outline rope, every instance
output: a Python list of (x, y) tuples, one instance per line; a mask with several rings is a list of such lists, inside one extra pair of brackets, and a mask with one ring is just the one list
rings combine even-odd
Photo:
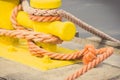
[(24, 30), (24, 27), (18, 24), (16, 19), (18, 12), (22, 10), (22, 6), (20, 5), (16, 7), (15, 7), (12, 12), (10, 19), (14, 28), (20, 30)]
[[(49, 52), (41, 48), (40, 48), (33, 43), (34, 42), (30, 42), (27, 44), (32, 46), (29, 46), (30, 51), (34, 54), (33, 55), (41, 57), (45, 55), (48, 55), (50, 58), (62, 60), (70, 60), (81, 59), (82, 57), (83, 63), (86, 65), (84, 66), (83, 67), (83, 68), (79, 70), (70, 76), (66, 79), (64, 80), (74, 80), (79, 77), (85, 73), (89, 70), (93, 68), (104, 60), (106, 59), (113, 54), (113, 48), (109, 47), (110, 48), (103, 48), (96, 50), (95, 49), (92, 45), (90, 45), (86, 46), (83, 50), (70, 54), (61, 54), (57, 53)], [(98, 57), (96, 56), (99, 55)], [(100, 55), (101, 54), (103, 55)]]
[(33, 40), (35, 42), (40, 42), (47, 43), (58, 44), (62, 43), (62, 39), (61, 41), (58, 37), (48, 34), (44, 34), (44, 33), (29, 31), (25, 30), (8, 30), (0, 29), (0, 37), (2, 35), (11, 37), (16, 38), (29, 40)]
[(50, 22), (57, 21), (61, 21), (61, 17), (59, 16), (40, 16), (30, 15), (30, 19), (34, 21), (41, 22)]
[[(58, 37), (52, 35), (41, 33), (36, 32), (32, 32), (25, 30), (26, 29), (22, 26), (18, 26), (20, 25), (18, 24), (16, 18), (19, 11), (22, 10), (21, 5), (17, 6), (13, 9), (13, 11), (11, 17), (11, 21), (15, 29), (18, 30), (18, 31), (12, 30), (14, 31), (3, 30), (2, 28), (1, 34), (3, 34), (3, 32), (6, 36), (6, 33), (8, 37), (9, 36), (14, 35), (14, 37), (24, 38), (28, 40), (32, 40), (31, 39), (36, 42), (37, 41), (38, 43), (38, 41), (46, 43), (51, 43), (58, 44), (62, 43), (62, 39), (61, 41)], [(24, 30), (22, 31), (19, 30)]]
[(75, 73), (71, 75), (67, 78), (64, 80), (74, 80), (85, 73), (89, 70), (93, 68), (100, 63), (106, 59), (110, 56), (111, 56), (113, 52), (113, 48), (109, 47), (111, 48), (107, 48), (107, 49), (102, 55), (98, 56), (99, 57), (95, 59), (91, 62), (88, 62), (90, 63), (84, 66), (79, 70), (75, 72)]
[(61, 21), (61, 16), (57, 13), (58, 9), (45, 10), (39, 9), (35, 9), (29, 6), (29, 4), (27, 0), (25, 0), (22, 2), (23, 10), (29, 14), (30, 14), (30, 19), (34, 21), (43, 22), (48, 22), (57, 21)]
[[(18, 30), (13, 30), (13, 34), (12, 31), (6, 30), (2, 30), (1, 28), (1, 32), (0, 35), (4, 35), (13, 37), (22, 38), (28, 39), (27, 40), (29, 49), (32, 54), (36, 56), (43, 57), (41, 56), (47, 55), (51, 58), (55, 59), (66, 60), (71, 60), (80, 59), (78, 60), (82, 59), (84, 64), (86, 65), (84, 66), (82, 66), (84, 67), (66, 79), (67, 80), (74, 80), (86, 72), (90, 69), (91, 69), (98, 64), (104, 60), (108, 57), (113, 53), (113, 48), (107, 48), (95, 49), (94, 46), (90, 45), (85, 46), (85, 48), (84, 49), (71, 54), (63, 54), (52, 52), (50, 52), (41, 48), (34, 43), (34, 42), (36, 38), (42, 41), (44, 40), (43, 37), (45, 38), (46, 38), (44, 34), (40, 35), (41, 34), (40, 32), (39, 34), (37, 33), (25, 30), (25, 29), (26, 28), (20, 28), (23, 26), (21, 26), (17, 23), (16, 18), (17, 14), (20, 9), (20, 6), (16, 7), (13, 11), (11, 19), (12, 24), (16, 26), (14, 28)], [(60, 11), (60, 14), (62, 14), (65, 12)], [(27, 34), (30, 34), (28, 38), (28, 35), (27, 38), (26, 37)], [(50, 35), (46, 35), (48, 39), (48, 37)], [(24, 33), (25, 34), (21, 34), (20, 36), (20, 33)], [(18, 31), (18, 33), (16, 32), (15, 34), (15, 31)], [(49, 38), (50, 40), (53, 38)], [(22, 30), (20, 29), (24, 29), (24, 30)], [(38, 37), (37, 34), (39, 35)], [(41, 37), (39, 36), (42, 36), (42, 38)], [(27, 32), (25, 33), (23, 32)], [(58, 39), (57, 37), (56, 39)], [(20, 31), (22, 32), (19, 32)]]
[(54, 9), (52, 10), (47, 10), (35, 9), (31, 7), (30, 6), (28, 1), (26, 0), (24, 0), (22, 3), (23, 10), (28, 13), (31, 14), (42, 16), (55, 15), (59, 15), (69, 20), (78, 25), (85, 30), (97, 36), (103, 38), (101, 39), (105, 39), (110, 40), (115, 42), (120, 43), (120, 41), (110, 36), (99, 30), (88, 24), (77, 18), (71, 14), (63, 10)]
[(82, 55), (84, 52), (84, 50), (75, 52), (76, 53), (70, 54), (64, 54), (60, 53), (50, 52), (46, 50), (41, 48), (33, 43), (34, 42), (29, 41), (28, 43), (30, 52), (34, 53), (32, 54), (36, 56), (41, 56), (42, 54), (42, 56), (46, 55), (53, 59), (67, 60), (72, 60), (77, 59), (81, 57), (82, 57)]
[(46, 16), (59, 16), (58, 12), (57, 14), (58, 9), (45, 10), (41, 9), (37, 9), (30, 7), (29, 2), (27, 0), (23, 0), (25, 1), (22, 1), (22, 4), (23, 10), (29, 14), (33, 15)]
[(59, 13), (64, 17), (69, 20), (78, 25), (82, 28), (93, 34), (102, 38), (105, 39), (113, 41), (120, 43), (120, 41), (112, 37), (97, 29), (88, 24), (77, 18), (71, 14), (63, 10), (59, 10)]
[[(32, 41), (28, 42), (30, 52), (32, 52), (34, 56), (39, 56), (37, 57), (41, 56), (39, 57), (46, 55), (53, 59), (66, 60), (70, 60), (81, 59), (81, 57), (83, 57), (82, 60), (83, 58), (83, 63), (86, 64), (87, 64), (93, 60), (96, 59), (98, 54), (101, 54), (107, 50), (106, 48), (103, 48), (96, 50), (95, 49), (92, 45), (89, 45), (85, 46), (85, 48), (83, 50), (75, 52), (71, 54), (67, 54), (63, 53), (64, 54), (60, 53), (50, 52), (44, 49), (43, 49), (36, 45), (32, 42), (30, 42)], [(93, 51), (90, 51), (91, 50)]]

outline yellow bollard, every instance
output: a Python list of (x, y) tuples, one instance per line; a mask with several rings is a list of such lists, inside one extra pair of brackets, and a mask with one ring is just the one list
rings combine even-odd
[[(19, 4), (19, 0), (0, 0), (0, 28), (4, 29), (13, 30), (14, 29), (11, 23), (10, 18), (11, 13), (14, 7), (18, 5)], [(13, 38), (2, 36), (0, 36), (0, 42), (5, 44), (6, 45), (12, 45), (17, 43), (18, 41), (18, 40)]]
[(48, 9), (57, 8), (61, 6), (61, 0), (30, 0), (30, 3), (31, 7), (43, 9)]
[[(26, 13), (22, 11), (21, 10), (18, 14), (17, 19), (18, 23), (27, 28), (31, 28), (36, 32), (41, 32), (54, 35), (60, 38), (61, 40), (68, 41), (74, 38), (76, 31), (75, 25), (71, 22), (68, 21), (64, 22), (59, 21), (47, 22), (39, 22), (33, 21), (29, 19), (29, 15)], [(62, 2), (60, 1), (62, 0), (30, 0), (30, 5), (34, 8), (44, 9), (42, 10), (46, 9), (50, 10), (48, 9), (54, 9), (60, 7)], [(38, 43), (37, 43), (37, 45), (41, 46), (42, 47), (47, 50), (51, 51), (55, 51), (57, 47), (55, 44)]]
[(13, 29), (10, 19), (10, 16), (12, 11), (14, 7), (18, 5), (19, 1), (20, 0), (0, 0), (0, 28), (9, 29)]
[(37, 42), (36, 44), (42, 48), (44, 48), (46, 50), (54, 52), (57, 50), (57, 45), (56, 44), (52, 44), (48, 43)]
[(67, 21), (65, 22), (55, 21), (51, 23), (48, 28), (49, 33), (59, 37), (61, 39), (65, 41), (68, 41), (73, 39), (75, 35), (76, 31), (75, 25), (71, 22)]
[[(37, 22), (30, 20), (28, 14), (22, 11), (21, 10), (18, 14), (17, 19), (18, 23), (27, 28), (32, 28), (33, 30), (37, 32), (41, 32), (51, 34), (57, 36), (61, 39), (65, 41), (67, 41), (73, 39), (73, 38), (75, 35), (76, 30), (75, 25), (71, 22), (67, 22), (69, 21), (65, 22), (58, 21), (50, 22)], [(56, 45), (52, 44), (51, 45), (49, 44), (47, 45), (46, 43), (46, 48), (48, 50), (52, 51), (56, 50)], [(45, 46), (45, 45), (42, 44), (42, 47)], [(41, 44), (40, 42), (39, 44)]]
[(22, 11), (19, 11), (18, 15), (17, 16), (17, 21), (18, 23), (26, 28), (33, 28), (33, 21), (29, 19), (29, 15), (26, 13)]
[(52, 22), (37, 22), (30, 20), (28, 14), (22, 11), (18, 13), (17, 20), (20, 25), (21, 23), (21, 25), (26, 27), (27, 28), (31, 28), (35, 31), (38, 32), (42, 32), (50, 34), (57, 36), (61, 39), (65, 41), (67, 41), (73, 39), (74, 35), (75, 37), (76, 30), (75, 25), (71, 22), (67, 21), (67, 22), (56, 21)]

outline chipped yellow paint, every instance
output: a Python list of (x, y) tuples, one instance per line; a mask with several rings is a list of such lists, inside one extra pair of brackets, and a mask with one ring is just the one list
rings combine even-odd
[[(79, 61), (71, 61), (59, 60), (55, 60), (51, 59), (47, 56), (45, 56), (42, 58), (36, 57), (31, 55), (29, 52), (26, 41), (23, 42), (23, 40), (20, 41), (22, 41), (19, 45), (13, 46), (9, 46), (5, 45), (2, 43), (0, 43), (0, 57), (1, 57), (14, 61), (18, 62), (31, 67), (34, 68), (38, 69), (43, 71), (55, 68), (57, 68), (73, 64)], [(76, 51), (74, 50), (72, 50), (61, 47), (58, 47), (57, 50), (57, 52), (64, 53), (71, 53)]]

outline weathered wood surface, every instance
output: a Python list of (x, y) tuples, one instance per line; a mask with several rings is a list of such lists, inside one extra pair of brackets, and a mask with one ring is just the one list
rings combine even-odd
[[(29, 68), (31, 67), (26, 66), (13, 62), (10, 61), (5, 59), (0, 58), (0, 76), (6, 78), (8, 80), (64, 80), (64, 78), (72, 73), (82, 67), (80, 64), (77, 64), (69, 66), (64, 67), (57, 69), (51, 70), (44, 72), (39, 71), (35, 69)], [(91, 80), (95, 79), (100, 80), (108, 80), (117, 76), (120, 76), (120, 68), (118, 68), (118, 67), (107, 64), (100, 64), (98, 67), (93, 69), (87, 73), (82, 76), (78, 79), (76, 80)], [(120, 78), (118, 79), (119, 80)]]
[[(0, 57), (0, 77), (6, 78), (4, 79), (0, 78), (0, 80), (64, 80), (64, 78), (65, 78), (74, 72), (82, 67), (82, 64), (80, 63), (68, 66), (63, 67), (56, 69), (51, 70), (43, 72), (36, 69), (31, 68), (31, 67), (20, 64), (16, 62), (10, 61), (6, 59)], [(85, 74), (76, 80), (120, 80), (120, 54), (115, 54), (110, 57), (110, 58), (106, 60), (95, 68), (89, 71)], [(61, 45), (67, 47), (68, 47), (72, 49), (75, 48), (80, 49), (84, 47), (84, 45), (92, 43), (93, 44), (97, 47), (108, 46), (104, 44), (100, 44), (99, 42), (92, 41), (88, 39), (74, 39), (73, 42), (65, 42), (65, 43)], [(116, 48), (115, 53), (120, 53), (120, 50)], [(94, 38), (93, 40), (95, 40)]]

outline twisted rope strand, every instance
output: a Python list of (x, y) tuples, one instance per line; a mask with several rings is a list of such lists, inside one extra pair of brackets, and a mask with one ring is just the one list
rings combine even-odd
[(29, 2), (27, 0), (23, 0), (25, 1), (22, 1), (22, 6), (24, 11), (32, 15), (36, 15), (37, 17), (37, 15), (42, 16), (59, 16), (58, 12), (57, 14), (58, 9), (45, 10), (41, 9), (37, 9), (30, 7)]
[(61, 17), (59, 16), (38, 16), (30, 15), (30, 19), (34, 21), (41, 22), (50, 22), (57, 21), (61, 21)]
[(24, 28), (24, 27), (18, 24), (16, 19), (18, 12), (22, 10), (22, 6), (20, 5), (19, 5), (15, 7), (12, 12), (10, 19), (14, 28), (19, 30), (23, 30)]
[[(40, 57), (44, 55), (48, 55), (50, 58), (64, 60), (70, 60), (73, 59), (71, 60), (77, 59), (79, 59), (83, 56), (83, 60), (85, 60), (86, 58), (87, 62), (88, 63), (83, 63), (88, 65), (86, 65), (81, 69), (66, 79), (67, 80), (74, 80), (85, 73), (89, 70), (91, 69), (101, 62), (107, 58), (112, 55), (113, 51), (113, 48), (109, 47), (111, 48), (103, 48), (96, 50), (96, 52), (95, 52), (91, 55), (89, 55), (94, 51), (91, 51), (90, 49), (94, 46), (88, 46), (90, 47), (86, 46), (84, 50), (80, 51), (76, 52), (72, 54), (61, 54), (57, 53), (49, 52), (41, 48), (40, 48), (33, 43), (31, 42), (27, 43), (32, 46), (28, 46), (31, 48), (29, 48), (31, 52), (35, 52), (34, 53), (33, 55), (37, 56), (41, 56)], [(93, 54), (103, 54), (97, 57), (94, 55), (93, 57)], [(89, 50), (87, 54), (85, 53), (86, 51), (85, 50)], [(90, 51), (91, 53), (89, 54)], [(93, 50), (95, 51), (95, 49)], [(86, 55), (84, 56), (82, 55)]]
[(46, 50), (41, 48), (33, 43), (34, 42), (29, 41), (28, 43), (30, 51), (34, 53), (32, 54), (36, 56), (41, 56), (42, 54), (42, 56), (46, 55), (50, 57), (50, 58), (64, 60), (72, 60), (77, 59), (83, 56), (84, 50), (76, 52), (72, 54), (64, 54), (58, 53), (50, 52)]
[[(111, 55), (112, 55), (113, 51), (113, 48), (107, 48), (96, 50), (94, 47), (94, 46), (89, 45), (84, 48), (83, 50), (75, 52), (76, 53), (70, 54), (63, 54), (51, 52), (45, 50), (36, 45), (32, 40), (36, 37), (37, 37), (37, 41), (38, 40), (38, 36), (36, 36), (37, 35), (36, 33), (32, 34), (26, 37), (26, 35), (27, 35), (29, 31), (27, 33), (27, 30), (25, 30), (26, 32), (25, 34), (21, 35), (19, 35), (21, 33), (17, 32), (19, 33), (13, 33), (12, 35), (12, 32), (7, 33), (5, 34), (6, 33), (1, 33), (1, 35), (4, 35), (9, 36), (9, 35), (13, 37), (17, 35), (19, 36), (16, 37), (21, 38), (21, 37), (23, 38), (29, 39), (28, 40), (28, 45), (31, 53), (32, 51), (33, 55), (43, 57), (41, 56), (47, 55), (51, 58), (55, 59), (68, 60), (80, 59), (84, 58), (83, 59), (84, 64), (86, 64), (83, 68), (78, 71), (66, 79), (67, 80), (74, 80), (80, 76), (81, 75), (85, 73), (89, 70), (91, 69), (98, 64), (104, 60)], [(14, 25), (16, 26), (15, 29), (20, 29), (22, 28), (19, 28), (19, 24), (17, 24), (16, 17), (17, 16), (12, 16), (12, 20), (11, 20)], [(16, 12), (20, 10), (17, 8), (19, 7), (15, 8), (14, 14), (11, 15), (17, 15), (18, 12)], [(66, 15), (65, 16), (69, 18), (70, 17), (69, 15), (65, 14), (64, 14), (65, 13), (60, 11), (59, 13), (62, 14)], [(45, 37), (49, 35), (43, 36), (42, 34), (42, 37), (46, 38)], [(74, 22), (74, 18), (70, 18), (71, 20), (73, 19)], [(105, 39), (107, 37), (103, 35)], [(75, 22), (79, 24), (79, 20), (78, 22)], [(87, 26), (83, 24), (81, 24), (84, 26)], [(43, 41), (44, 39), (42, 38), (41, 40)], [(93, 34), (95, 32), (94, 30)], [(34, 37), (34, 34), (36, 35)], [(41, 35), (39, 35), (40, 38)], [(92, 31), (91, 29), (90, 31)], [(31, 33), (30, 31), (29, 35), (30, 33)], [(24, 37), (22, 36), (24, 35)], [(49, 39), (48, 41), (50, 41)], [(98, 54), (98, 58), (97, 56)]]
[[(41, 33), (34, 32), (30, 32), (26, 30), (25, 29), (23, 26), (19, 26), (19, 24), (18, 24), (16, 19), (18, 12), (22, 9), (20, 4), (19, 6), (18, 6), (16, 6), (13, 10), (13, 12), (11, 16), (11, 21), (13, 25), (15, 25), (14, 29), (15, 28), (17, 30), (25, 30), (23, 31), (18, 31), (18, 32), (14, 30), (11, 32), (11, 35), (13, 34), (17, 34), (16, 35), (17, 38), (18, 36), (22, 38), (23, 37), (28, 40), (34, 39), (32, 40), (36, 42), (37, 41), (38, 43), (38, 41), (46, 43), (51, 43), (58, 44), (62, 43), (62, 40), (59, 38), (55, 36), (51, 35), (49, 35)], [(6, 30), (6, 32), (10, 32), (11, 31)]]
[(75, 72), (75, 73), (71, 75), (67, 78), (64, 80), (74, 80), (85, 73), (89, 70), (93, 68), (100, 63), (106, 59), (113, 54), (113, 48), (109, 47), (111, 48), (107, 48), (107, 52), (106, 50), (102, 55), (98, 56), (99, 57), (95, 59), (91, 62), (88, 62), (90, 63), (84, 66), (79, 70)]
[[(68, 54), (64, 54), (60, 53), (62, 54), (58, 53), (50, 52), (41, 48), (36, 45), (34, 45), (36, 44), (32, 42), (28, 42), (29, 48), (31, 52), (32, 54), (33, 52), (33, 55), (37, 56), (41, 55), (39, 56), (44, 55), (42, 56), (46, 55), (53, 59), (67, 60), (69, 60), (80, 59), (83, 55), (83, 60), (84, 64), (87, 64), (96, 58), (98, 58), (95, 56), (99, 53), (98, 52), (94, 52), (94, 53), (91, 51), (86, 51), (87, 49), (87, 45), (83, 50), (79, 51), (75, 52), (76, 53)], [(102, 47), (101, 49), (97, 51), (102, 52), (103, 52), (102, 49), (103, 51)], [(91, 46), (90, 47), (91, 49)]]
[(30, 6), (28, 1), (26, 0), (24, 0), (22, 3), (23, 10), (29, 13), (30, 14), (39, 15), (40, 14), (42, 16), (46, 16), (45, 12), (46, 13), (48, 13), (47, 16), (50, 14), (54, 15), (52, 16), (58, 15), (63, 17), (69, 20), (78, 25), (85, 30), (91, 33), (104, 39), (105, 39), (117, 42), (118, 43), (120, 43), (120, 41), (112, 37), (97, 29), (88, 24), (77, 18), (71, 14), (63, 10), (57, 10), (59, 9), (51, 10), (45, 10), (35, 9), (31, 7)]
[(40, 42), (47, 43), (58, 44), (62, 43), (62, 40), (55, 36), (49, 34), (45, 34), (43, 33), (30, 31), (24, 30), (8, 30), (0, 29), (0, 35), (2, 35), (16, 38), (29, 40), (33, 40), (35, 42)]
[(112, 37), (97, 29), (88, 24), (77, 18), (71, 14), (63, 10), (59, 10), (58, 13), (62, 15), (62, 17), (63, 17), (69, 20), (78, 25), (82, 28), (93, 34), (102, 38), (105, 39), (113, 41), (120, 43), (120, 41)]

